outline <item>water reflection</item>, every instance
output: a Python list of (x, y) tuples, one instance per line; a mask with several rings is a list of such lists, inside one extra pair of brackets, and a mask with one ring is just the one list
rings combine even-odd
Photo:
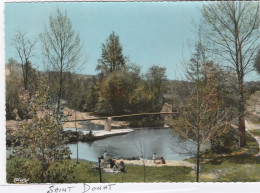
[[(182, 154), (186, 150), (180, 150), (181, 153), (177, 153), (172, 150), (172, 146), (174, 146), (173, 141), (175, 141), (174, 143), (178, 143), (179, 139), (179, 136), (173, 133), (171, 129), (166, 128), (156, 129), (149, 129), (137, 129), (133, 132), (123, 135), (114, 136), (95, 141), (92, 143), (87, 143), (79, 142), (79, 159), (83, 159), (91, 161), (97, 161), (98, 157), (102, 155), (105, 150), (113, 157), (118, 158), (122, 157), (126, 158), (139, 157), (143, 157), (146, 159), (152, 159), (153, 153), (157, 153), (158, 157), (163, 157), (167, 160), (176, 160), (180, 161), (186, 159), (192, 155)], [(72, 158), (76, 158), (76, 144), (68, 144), (72, 152)], [(186, 142), (181, 141), (186, 145), (191, 146), (190, 142)]]

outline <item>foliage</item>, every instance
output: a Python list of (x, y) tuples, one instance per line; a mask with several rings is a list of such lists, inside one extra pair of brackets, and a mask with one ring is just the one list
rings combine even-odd
[(164, 101), (172, 106), (173, 111), (180, 112), (181, 112), (184, 106), (186, 105), (187, 101), (191, 94), (193, 89), (193, 85), (191, 82), (185, 81), (172, 80), (168, 80), (166, 86), (166, 91), (164, 94)]
[(220, 128), (221, 132), (219, 132), (217, 136), (212, 137), (211, 142), (211, 149), (213, 152), (220, 153), (229, 153), (237, 149), (238, 143), (238, 132), (236, 128), (232, 128), (231, 126), (225, 125), (225, 127)]
[(237, 106), (238, 112), (238, 122), (240, 133), (240, 146), (242, 147), (246, 144), (245, 137), (245, 115), (244, 76), (248, 73), (253, 70), (254, 63), (259, 46), (259, 5), (255, 2), (242, 2), (228, 1), (226, 2), (219, 2), (212, 4), (204, 4), (202, 12), (205, 25), (205, 31), (203, 35), (211, 46), (208, 47), (210, 51), (225, 61), (224, 64), (229, 64), (232, 66), (237, 77), (237, 94), (239, 98)]
[(49, 167), (47, 171), (46, 172), (48, 177), (48, 181), (51, 183), (71, 183), (76, 182), (75, 179), (73, 172), (76, 166), (76, 163), (69, 160), (63, 160), (61, 161), (53, 162)]
[(207, 61), (205, 50), (200, 39), (195, 46), (195, 51), (193, 54), (187, 67), (187, 77), (194, 85), (194, 91), (188, 100), (186, 105), (177, 120), (173, 120), (173, 129), (183, 137), (187, 140), (191, 141), (194, 145), (194, 147), (187, 147), (187, 151), (196, 155), (196, 160), (197, 164), (196, 171), (196, 181), (199, 182), (200, 154), (202, 145), (210, 142), (215, 138), (221, 134), (226, 126), (228, 118), (228, 111), (223, 108), (223, 104), (220, 98), (218, 90), (218, 81), (216, 77), (214, 68), (213, 67), (214, 63)]
[(245, 90), (246, 96), (249, 96), (253, 94), (258, 91), (260, 91), (260, 81), (249, 81), (251, 82), (247, 82), (245, 85)]
[(149, 68), (147, 74), (146, 72), (145, 79), (146, 81), (144, 82), (146, 90), (147, 91), (152, 95), (151, 106), (150, 112), (156, 112), (160, 111), (164, 102), (164, 100), (163, 93), (165, 92), (167, 76), (166, 78), (166, 68), (153, 65), (153, 66)]
[(64, 72), (69, 72), (76, 69), (80, 59), (81, 44), (79, 34), (76, 34), (72, 28), (72, 24), (66, 13), (64, 15), (58, 8), (55, 16), (50, 15), (49, 20), (49, 27), (45, 28), (45, 32), (40, 35), (42, 43), (43, 51), (43, 55), (46, 61), (47, 65), (47, 71), (52, 71), (56, 72), (56, 76), (54, 80), (58, 82), (58, 91), (56, 101), (57, 99), (57, 108), (59, 113), (60, 105), (60, 101), (62, 96), (63, 88), (63, 80)]
[(9, 62), (6, 67), (7, 68), (9, 73), (7, 74), (6, 75), (6, 119), (14, 119), (16, 118), (14, 112), (15, 108), (20, 117), (23, 117), (24, 113), (24, 111), (21, 106), (19, 101), (18, 92), (19, 89), (22, 85), (22, 78), (18, 76), (17, 72), (14, 71), (15, 65), (16, 65), (17, 67), (18, 63), (12, 59), (10, 59)]
[(110, 111), (111, 114), (121, 114), (123, 113), (127, 110), (128, 106), (129, 96), (130, 96), (133, 90), (132, 88), (130, 76), (125, 72), (115, 71), (111, 73), (102, 81), (100, 85), (99, 96), (100, 96), (99, 100), (98, 109), (100, 113), (103, 109), (103, 111), (106, 109), (110, 110), (107, 113)]
[[(19, 63), (13, 59), (9, 58), (7, 66), (6, 64), (6, 72), (7, 70), (6, 77), (6, 119), (17, 119), (16, 114), (18, 114), (20, 118), (24, 119), (29, 117), (25, 107), (21, 102), (20, 98), (19, 100), (20, 91), (25, 88), (21, 88), (24, 87), (24, 79), (22, 76), (22, 70)], [(31, 95), (32, 95), (37, 91), (39, 82), (40, 82), (40, 75), (36, 70), (31, 67), (30, 63), (29, 61), (29, 66), (27, 66), (27, 75), (26, 79), (27, 81), (26, 86), (30, 96)]]
[[(105, 77), (98, 83), (96, 88), (91, 89), (95, 92), (98, 91), (98, 101), (96, 107), (97, 112), (101, 114), (126, 114), (142, 112), (159, 112), (161, 109), (164, 102), (163, 92), (165, 91), (165, 86), (166, 80), (165, 69), (157, 66), (152, 66), (148, 71), (144, 78), (141, 77), (139, 69), (130, 70), (122, 71), (115, 71), (109, 74)], [(96, 92), (92, 94), (96, 97)], [(88, 95), (93, 97), (91, 94)]]
[(45, 172), (48, 167), (53, 161), (58, 160), (68, 159), (70, 153), (68, 149), (64, 144), (65, 140), (63, 136), (63, 129), (59, 124), (57, 120), (60, 120), (60, 117), (56, 117), (56, 115), (49, 106), (48, 99), (48, 88), (43, 86), (35, 95), (30, 97), (27, 91), (23, 91), (23, 95), (21, 97), (22, 102), (26, 105), (29, 113), (32, 118), (31, 120), (23, 120), (17, 130), (14, 134), (18, 140), (20, 136), (20, 146), (14, 148), (14, 157), (23, 157), (27, 158), (36, 159), (41, 162), (42, 172), (42, 179), (46, 180)]
[(102, 76), (103, 75), (106, 75), (115, 71), (121, 71), (126, 69), (126, 58), (123, 54), (123, 49), (119, 41), (119, 36), (115, 34), (114, 30), (109, 36), (105, 44), (103, 42), (102, 47), (102, 52), (101, 57), (98, 61), (98, 64), (96, 68), (97, 71), (101, 71)]
[(23, 178), (29, 179), (28, 183), (38, 183), (42, 182), (41, 169), (42, 171), (41, 164), (37, 159), (17, 158), (13, 158), (8, 160), (7, 161), (6, 169), (7, 177), (7, 182), (10, 183), (14, 183), (14, 179), (16, 178), (20, 178), (25, 179)]
[(94, 77), (92, 80), (92, 83), (88, 89), (88, 92), (86, 94), (85, 103), (82, 105), (84, 106), (83, 109), (87, 111), (93, 112), (96, 111), (96, 107), (98, 102), (98, 96), (99, 98), (98, 91), (97, 81)]
[(64, 83), (63, 90), (62, 94), (64, 99), (67, 103), (65, 104), (70, 108), (77, 110), (81, 110), (81, 111), (85, 110), (85, 106), (88, 100), (88, 98), (86, 97), (90, 92), (91, 94), (91, 87), (93, 86), (94, 82), (95, 81), (90, 78), (86, 77), (81, 77), (80, 75), (71, 73), (64, 73)]

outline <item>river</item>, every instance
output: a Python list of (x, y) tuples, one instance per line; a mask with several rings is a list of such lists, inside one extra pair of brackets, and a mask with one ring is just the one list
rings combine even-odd
[[(92, 161), (97, 161), (99, 156), (103, 155), (104, 151), (106, 151), (110, 154), (112, 158), (134, 158), (143, 157), (146, 159), (152, 159), (153, 153), (156, 153), (158, 157), (163, 157), (167, 160), (172, 160), (181, 161), (192, 156), (184, 147), (192, 147), (191, 143), (180, 138), (177, 134), (172, 132), (172, 129), (168, 128), (137, 128), (132, 132), (127, 134), (108, 137), (103, 139), (97, 140), (91, 143), (82, 142), (78, 142), (78, 158), (87, 160)], [(77, 156), (77, 143), (68, 145), (72, 153), (71, 158), (75, 159)]]

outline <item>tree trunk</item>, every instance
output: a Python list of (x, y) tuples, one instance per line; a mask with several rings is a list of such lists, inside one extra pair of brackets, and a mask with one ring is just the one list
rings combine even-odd
[(146, 168), (145, 163), (143, 163), (144, 175), (144, 183), (146, 180)]
[(57, 114), (61, 113), (60, 112), (60, 103), (62, 92), (63, 78), (62, 68), (60, 71), (60, 75), (59, 90), (58, 96), (57, 107)]
[[(196, 182), (199, 182), (199, 176), (200, 162), (200, 144), (198, 139), (197, 149), (196, 164)], [(199, 137), (198, 138), (199, 140)]]
[(244, 89), (243, 76), (242, 75), (238, 77), (239, 91), (239, 97), (238, 112), (239, 116), (238, 117), (238, 123), (240, 135), (240, 147), (244, 147), (246, 145), (245, 130), (245, 112), (244, 95)]

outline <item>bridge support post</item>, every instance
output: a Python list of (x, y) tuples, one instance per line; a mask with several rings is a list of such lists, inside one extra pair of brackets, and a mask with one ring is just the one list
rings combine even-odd
[(111, 131), (111, 127), (112, 119), (113, 118), (109, 117), (105, 120), (104, 130), (107, 131)]

